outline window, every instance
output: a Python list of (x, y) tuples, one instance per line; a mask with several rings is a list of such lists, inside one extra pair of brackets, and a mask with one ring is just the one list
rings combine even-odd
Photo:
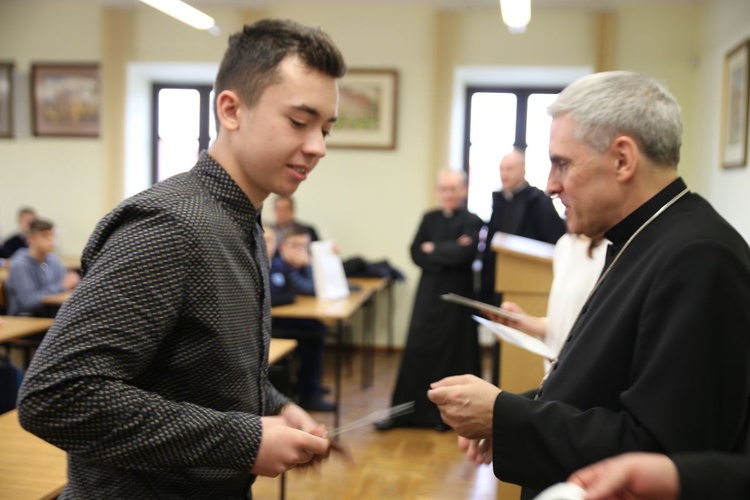
[(213, 91), (211, 85), (167, 84), (155, 83), (152, 87), (153, 116), (152, 149), (152, 183), (158, 182), (178, 173), (187, 171), (193, 167), (201, 151), (208, 149), (216, 135), (216, 129), (213, 111)]
[[(501, 188), (499, 169), (500, 159), (515, 147), (526, 148), (526, 178), (531, 185), (545, 190), (550, 166), (548, 148), (551, 119), (546, 110), (562, 89), (556, 88), (520, 88), (468, 87), (466, 95), (466, 121), (464, 147), (464, 166), (469, 179), (468, 209), (486, 221), (490, 218), (492, 210), (492, 192)], [(556, 207), (562, 214), (563, 207), (556, 200)]]

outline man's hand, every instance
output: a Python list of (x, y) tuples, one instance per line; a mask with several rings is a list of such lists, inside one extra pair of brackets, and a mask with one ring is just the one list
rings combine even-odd
[(616, 500), (620, 499), (657, 500), (676, 500), (679, 495), (679, 477), (676, 466), (667, 456), (650, 453), (628, 453), (601, 461), (573, 473), (567, 481), (578, 485), (586, 489), (586, 500)]
[(438, 406), (443, 420), (456, 431), (459, 436), (474, 439), (490, 438), (492, 434), (492, 419), (495, 399), (500, 392), (499, 388), (482, 379), (472, 375), (450, 376), (432, 384), (428, 394), (428, 398)]
[(470, 236), (466, 235), (462, 235), (457, 239), (457, 243), (461, 246), (469, 246), (473, 244), (473, 240)]
[(434, 252), (435, 246), (434, 242), (428, 241), (422, 243), (420, 247), (423, 253), (428, 254), (430, 254)]
[(469, 439), (459, 436), (458, 439), (458, 443), (459, 449), (465, 453), (468, 459), (474, 462), (478, 465), (485, 464), (490, 464), (492, 461), (492, 437), (477, 440), (475, 439)]
[(65, 275), (63, 279), (63, 288), (66, 290), (71, 290), (75, 288), (79, 284), (81, 279), (79, 274), (73, 271), (68, 271)]
[[(330, 447), (330, 441), (319, 436), (293, 428), (288, 426), (285, 417), (261, 417), (263, 427), (261, 443), (255, 463), (250, 472), (257, 475), (275, 477), (290, 469), (305, 465), (313, 465), (329, 455)], [(319, 431), (322, 436), (322, 425)]]
[(287, 245), (282, 245), (280, 248), (280, 253), (283, 260), (288, 264), (295, 268), (301, 268), (310, 265), (311, 257), (308, 249)]

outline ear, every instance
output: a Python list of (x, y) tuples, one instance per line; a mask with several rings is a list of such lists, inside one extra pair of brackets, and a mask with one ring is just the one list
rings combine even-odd
[(239, 119), (240, 99), (234, 91), (226, 90), (220, 93), (216, 100), (217, 119), (220, 121), (221, 129), (234, 130), (239, 126)]
[(618, 180), (623, 181), (629, 181), (635, 174), (639, 168), (640, 150), (638, 144), (632, 137), (626, 135), (622, 135), (615, 138), (612, 144), (611, 150), (617, 165), (617, 171), (616, 175)]

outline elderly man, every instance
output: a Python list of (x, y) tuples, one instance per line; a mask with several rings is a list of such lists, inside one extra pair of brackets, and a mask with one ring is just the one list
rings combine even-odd
[(469, 375), (444, 379), (433, 384), (428, 397), (439, 405), (444, 419), (463, 437), (459, 443), (476, 462), (493, 462), (495, 475), (504, 480), (524, 486), (522, 499), (533, 498), (537, 491), (565, 478), (580, 467), (625, 451), (653, 451), (667, 453), (708, 450), (747, 453), (750, 385), (750, 250), (741, 236), (701, 197), (690, 192), (677, 173), (682, 127), (679, 105), (663, 85), (638, 73), (614, 72), (590, 75), (568, 86), (549, 108), (553, 118), (550, 144), (551, 170), (547, 189), (564, 202), (570, 231), (593, 236), (603, 233), (612, 244), (604, 271), (578, 317), (557, 360), (538, 389), (522, 396), (505, 392)]
[(426, 394), (429, 384), (438, 378), (465, 373), (480, 374), (480, 359), (476, 325), (471, 318), (472, 310), (462, 306), (443, 302), (440, 297), (444, 293), (455, 293), (466, 296), (471, 294), (473, 289), (472, 264), (476, 254), (476, 244), (482, 220), (462, 207), (467, 193), (464, 172), (446, 170), (439, 173), (436, 190), (441, 207), (425, 214), (411, 246), (412, 260), (423, 270), (414, 304), (407, 340), (392, 401), (393, 406), (415, 400), (415, 411), (411, 414), (378, 422), (376, 428), (383, 431), (402, 426), (429, 427), (439, 431), (448, 430), (436, 406), (427, 399)]
[(566, 231), (565, 222), (559, 217), (549, 197), (541, 190), (528, 184), (525, 178), (525, 153), (519, 149), (515, 149), (501, 159), (500, 172), (502, 189), (493, 193), (493, 211), (488, 225), (485, 249), (482, 255), (481, 298), (486, 302), (499, 304), (499, 297), (495, 297), (494, 291), (496, 268), (496, 256), (489, 246), (495, 232), (504, 232), (554, 244)]

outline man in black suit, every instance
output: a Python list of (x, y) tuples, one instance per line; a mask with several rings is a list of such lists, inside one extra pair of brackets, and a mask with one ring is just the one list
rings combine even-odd
[(492, 461), (496, 477), (524, 486), (522, 499), (531, 499), (543, 488), (566, 479), (575, 470), (602, 459), (627, 451), (651, 451), (669, 454), (693, 451), (746, 452), (750, 419), (750, 249), (744, 240), (701, 196), (691, 193), (677, 173), (682, 131), (680, 106), (661, 83), (637, 73), (610, 72), (586, 76), (566, 88), (549, 108), (552, 118), (548, 192), (559, 196), (565, 206), (569, 231), (592, 236), (602, 234), (612, 243), (604, 271), (580, 313), (561, 352), (538, 389), (522, 395), (511, 394), (469, 374), (434, 382), (428, 396), (440, 406), (443, 419), (456, 430), (468, 455), (479, 463)]
[(500, 174), (503, 189), (492, 193), (493, 211), (487, 226), (486, 242), (482, 256), (482, 265), (480, 298), (485, 302), (499, 304), (501, 299), (494, 291), (496, 268), (496, 254), (491, 248), (492, 238), (496, 232), (508, 233), (554, 244), (566, 231), (566, 226), (554, 207), (550, 198), (545, 192), (536, 187), (529, 185), (525, 177), (525, 153), (520, 149), (515, 149), (501, 159)]

